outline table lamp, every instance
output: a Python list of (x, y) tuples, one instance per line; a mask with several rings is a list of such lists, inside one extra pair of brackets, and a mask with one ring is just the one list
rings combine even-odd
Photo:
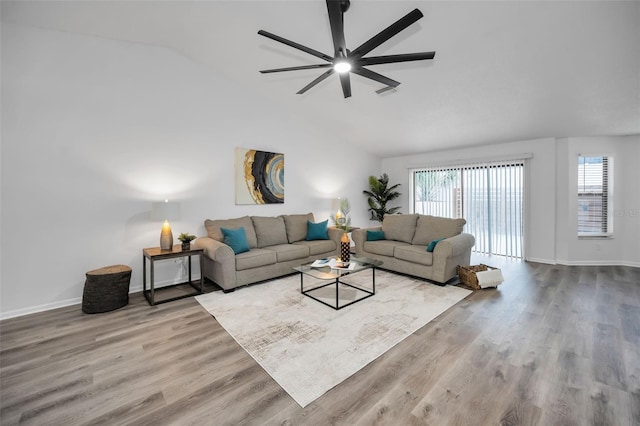
[(171, 250), (173, 246), (173, 237), (170, 225), (169, 224), (169, 220), (177, 220), (180, 216), (180, 204), (175, 202), (170, 202), (167, 199), (163, 202), (152, 202), (152, 212), (151, 216), (152, 220), (156, 220), (163, 221), (163, 224), (160, 237), (160, 246), (161, 250)]

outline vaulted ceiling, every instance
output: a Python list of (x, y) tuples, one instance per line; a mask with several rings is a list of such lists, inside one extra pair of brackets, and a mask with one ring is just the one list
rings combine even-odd
[(338, 78), (333, 75), (302, 96), (295, 93), (324, 71), (310, 70), (264, 75), (257, 73), (261, 69), (321, 63), (317, 58), (256, 34), (262, 29), (333, 56), (333, 46), (325, 1), (319, 0), (298, 1), (71, 1), (2, 1), (2, 21), (171, 48), (211, 69), (212, 74), (293, 111), (292, 118), (317, 123), (341, 135), (344, 139), (382, 157), (467, 146), (549, 137), (640, 134), (640, 3), (607, 1), (461, 2), (353, 0), (344, 18), (346, 45), (356, 47), (416, 7), (425, 15), (421, 20), (371, 52), (371, 56), (436, 50), (435, 60), (374, 66), (370, 69), (402, 83), (397, 90), (375, 94), (383, 85), (352, 75), (352, 97), (344, 100)]

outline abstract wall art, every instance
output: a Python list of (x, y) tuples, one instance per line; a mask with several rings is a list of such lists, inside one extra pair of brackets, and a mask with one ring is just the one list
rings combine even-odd
[(241, 148), (235, 148), (235, 183), (236, 205), (253, 204), (271, 204), (284, 203), (284, 154)]

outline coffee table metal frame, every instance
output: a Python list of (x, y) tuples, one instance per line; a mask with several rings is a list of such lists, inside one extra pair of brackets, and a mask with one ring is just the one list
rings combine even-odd
[[(302, 294), (336, 310), (346, 307), (375, 295), (375, 273), (376, 267), (383, 265), (382, 261), (366, 258), (356, 258), (352, 257), (351, 262), (356, 262), (356, 267), (352, 270), (337, 268), (332, 270), (329, 266), (320, 268), (310, 267), (311, 263), (292, 268), (300, 273), (300, 290)], [(368, 269), (372, 269), (372, 289), (361, 288), (341, 280), (342, 277), (360, 272)], [(342, 305), (339, 304), (340, 300), (339, 295), (340, 285), (347, 286), (365, 293), (365, 295)], [(335, 306), (314, 296), (311, 292), (334, 285), (335, 287)], [(306, 275), (317, 279), (330, 281), (330, 282), (304, 289), (304, 276)]]

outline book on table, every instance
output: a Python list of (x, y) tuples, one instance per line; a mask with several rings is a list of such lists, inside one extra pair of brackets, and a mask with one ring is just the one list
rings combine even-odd
[(335, 258), (327, 258), (323, 259), (318, 259), (313, 262), (310, 266), (316, 268), (329, 267), (332, 269), (350, 270), (354, 270), (356, 265), (354, 262), (346, 263), (339, 261)]

